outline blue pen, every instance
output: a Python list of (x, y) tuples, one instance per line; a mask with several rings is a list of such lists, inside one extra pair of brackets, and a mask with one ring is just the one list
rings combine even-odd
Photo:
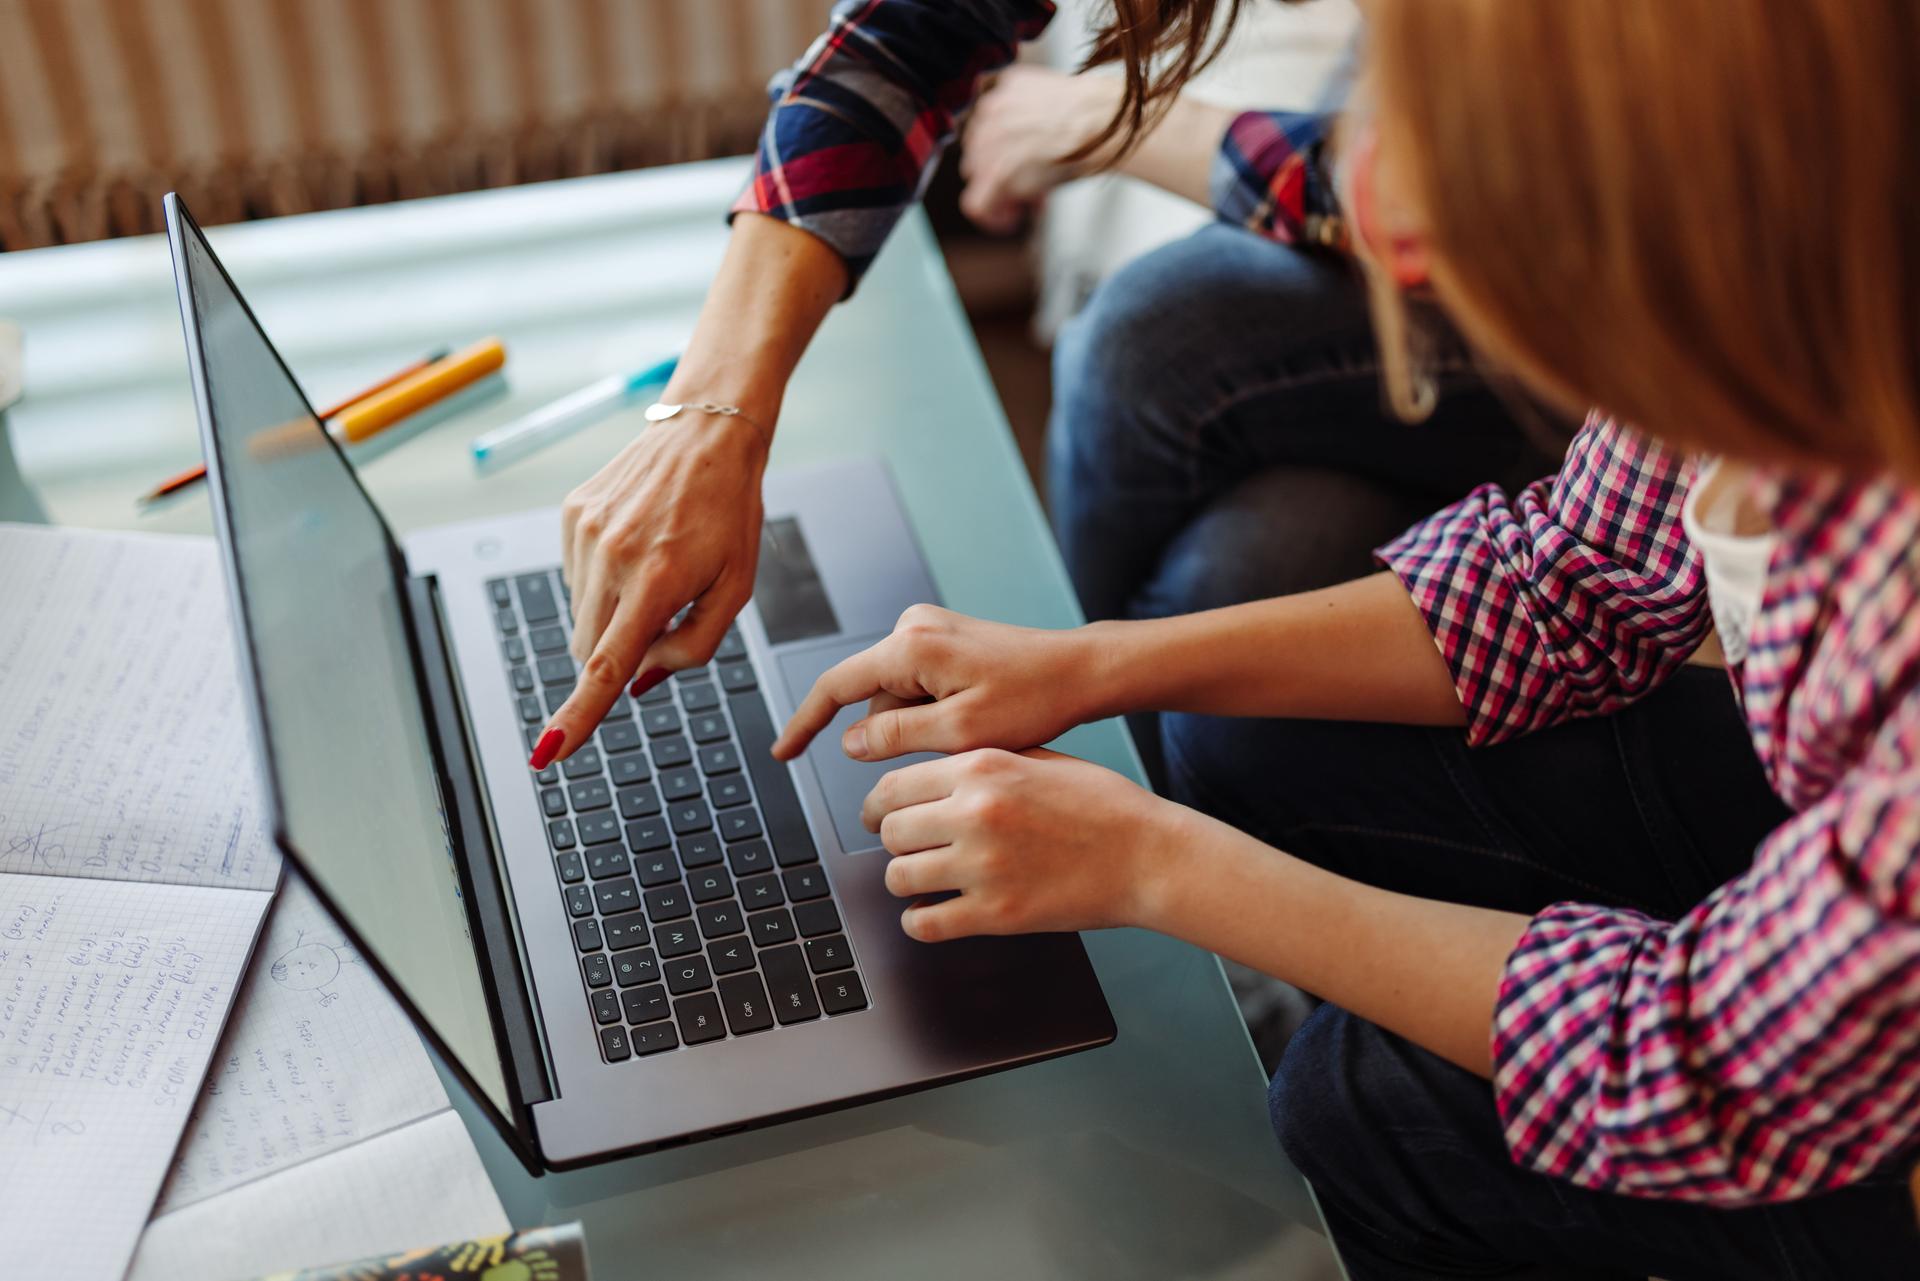
[(665, 385), (677, 366), (677, 355), (633, 374), (615, 375), (602, 379), (509, 423), (477, 436), (471, 446), (475, 464), (496, 465), (524, 456), (593, 423), (638, 398), (641, 393)]

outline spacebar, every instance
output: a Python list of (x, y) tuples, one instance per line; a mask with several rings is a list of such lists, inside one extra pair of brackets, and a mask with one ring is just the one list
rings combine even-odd
[(760, 805), (764, 823), (778, 863), (785, 867), (811, 862), (818, 856), (787, 765), (771, 757), (770, 749), (775, 737), (763, 696), (755, 690), (729, 696), (732, 718)]

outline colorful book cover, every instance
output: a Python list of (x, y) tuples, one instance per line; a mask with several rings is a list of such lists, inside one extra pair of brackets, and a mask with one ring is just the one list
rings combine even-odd
[(412, 1250), (340, 1264), (272, 1274), (260, 1281), (588, 1281), (589, 1274), (584, 1237), (578, 1222)]

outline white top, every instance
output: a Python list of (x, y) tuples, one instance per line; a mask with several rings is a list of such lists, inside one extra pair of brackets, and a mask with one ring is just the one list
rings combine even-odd
[(1773, 532), (1745, 533), (1736, 531), (1757, 525), (1754, 513), (1744, 509), (1745, 493), (1737, 478), (1724, 475), (1718, 457), (1703, 463), (1682, 506), (1682, 528), (1702, 556), (1711, 613), (1726, 663), (1741, 663), (1748, 653), (1751, 625), (1760, 608), (1767, 571), (1778, 535)]

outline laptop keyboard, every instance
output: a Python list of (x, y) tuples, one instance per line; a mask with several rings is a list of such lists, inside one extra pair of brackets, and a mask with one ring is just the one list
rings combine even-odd
[[(739, 631), (730, 627), (710, 666), (681, 672), (634, 702), (624, 692), (588, 746), (532, 777), (544, 819), (558, 887), (570, 922), (586, 1002), (606, 1061), (617, 1062), (864, 1009), (868, 998), (787, 768), (767, 754), (776, 733)], [(573, 690), (578, 668), (569, 652), (567, 593), (556, 570), (489, 581), (506, 672), (529, 753), (543, 726)]]

